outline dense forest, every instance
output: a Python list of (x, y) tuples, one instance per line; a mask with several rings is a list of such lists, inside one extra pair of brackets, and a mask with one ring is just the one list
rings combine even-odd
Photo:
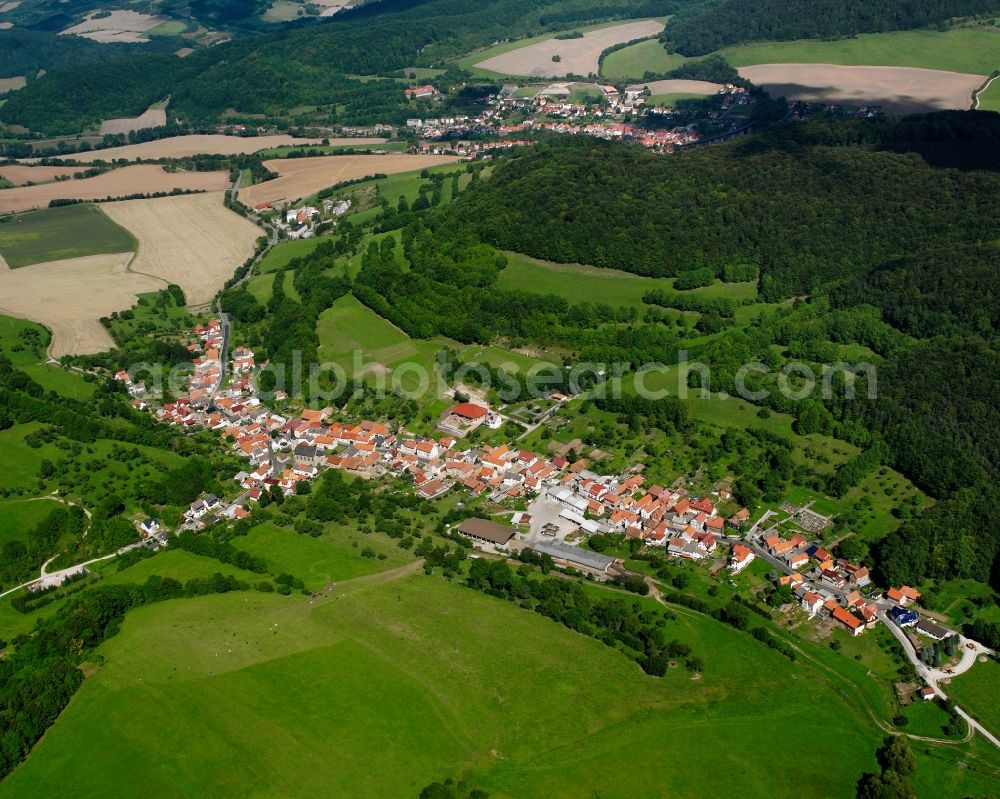
[[(1000, 187), (1000, 177), (986, 173), (935, 169), (916, 154), (888, 152), (865, 142), (845, 146), (825, 143), (839, 134), (857, 140), (856, 125), (823, 126), (819, 144), (810, 126), (797, 126), (723, 147), (703, 149), (664, 159), (640, 149), (582, 139), (540, 145), (504, 162), (493, 177), (468, 192), (454, 210), (449, 224), (471, 230), (493, 246), (559, 262), (581, 262), (655, 276), (673, 276), (706, 266), (721, 275), (727, 264), (750, 262), (760, 267), (762, 296), (771, 301), (812, 292), (869, 271), (887, 261), (916, 251), (959, 245), (1000, 236), (1000, 223), (991, 210)], [(1000, 115), (982, 114), (985, 128), (1000, 127)]]
[[(443, 65), (443, 60), (498, 41), (594, 20), (641, 17), (671, 13), (673, 0), (492, 0), (471, 5), (463, 0), (384, 0), (339, 13), (323, 24), (237, 38), (170, 63), (154, 61), (141, 53), (104, 65), (87, 65), (52, 71), (14, 95), (0, 111), (2, 121), (49, 133), (75, 132), (93, 119), (140, 114), (151, 102), (171, 96), (171, 111), (189, 122), (213, 121), (229, 108), (245, 114), (270, 113), (298, 106), (346, 104), (349, 121), (366, 123), (379, 113), (380, 93), (391, 90), (398, 95), (398, 83), (380, 86), (349, 79), (350, 75), (386, 74), (413, 66)], [(366, 101), (349, 107), (362, 96)]]
[(674, 19), (663, 35), (669, 49), (689, 56), (703, 55), (727, 46), (751, 41), (842, 38), (862, 33), (911, 29), (944, 22), (952, 18), (996, 11), (994, 0), (922, 0), (918, 3), (901, 0), (759, 0), (719, 0), (690, 8)]

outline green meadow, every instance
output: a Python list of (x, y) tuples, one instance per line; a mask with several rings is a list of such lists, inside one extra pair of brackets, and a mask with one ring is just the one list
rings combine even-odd
[(51, 338), (49, 331), (41, 325), (24, 319), (0, 315), (0, 352), (8, 358), (16, 368), (24, 372), (44, 389), (75, 399), (83, 399), (93, 394), (95, 385), (86, 380), (79, 374), (46, 362), (45, 350)]
[(256, 268), (255, 274), (269, 273), (285, 267), (292, 260), (309, 254), (325, 239), (321, 238), (310, 238), (297, 240), (281, 241), (268, 251)]
[(982, 110), (995, 111), (1000, 111), (1000, 81), (994, 79), (987, 88), (979, 96), (979, 108)]
[(0, 254), (12, 269), (38, 263), (97, 254), (134, 251), (138, 243), (127, 230), (115, 223), (94, 204), (82, 203), (62, 207), (48, 208), (0, 218)]
[[(272, 297), (275, 277), (275, 272), (266, 272), (250, 279), (246, 285), (249, 292), (262, 304), (266, 304)], [(294, 269), (284, 272), (284, 279), (282, 285), (285, 295), (297, 301), (301, 300), (298, 293), (294, 286)]]
[[(818, 667), (791, 662), (735, 630), (700, 615), (681, 612), (664, 632), (689, 644), (706, 664), (700, 680), (678, 667), (661, 680), (647, 676), (626, 658), (603, 644), (513, 605), (407, 569), (341, 583), (323, 599), (240, 592), (162, 603), (130, 612), (119, 634), (100, 648), (100, 664), (24, 764), (0, 786), (0, 797), (50, 793), (72, 783), (74, 797), (105, 796), (111, 783), (133, 796), (417, 796), (425, 784), (462, 776), (497, 798), (713, 796), (850, 798), (861, 772), (874, 767), (874, 749), (882, 734), (862, 708)], [(966, 750), (921, 744), (917, 780), (919, 796), (947, 784), (954, 796), (996, 791), (998, 783), (983, 774), (996, 759), (980, 753), (976, 768), (959, 769), (957, 761), (971, 760)], [(805, 741), (821, 742), (822, 780), (812, 758), (795, 756)]]
[(39, 499), (8, 499), (0, 500), (0, 548), (7, 542), (13, 540), (26, 540), (28, 532), (59, 505), (54, 500)]
[[(307, 589), (317, 590), (332, 582), (353, 578), (403, 565), (413, 559), (391, 539), (380, 533), (364, 534), (355, 529), (328, 526), (323, 534), (314, 538), (267, 522), (254, 527), (247, 535), (234, 539), (234, 545), (250, 554), (263, 558), (272, 572), (291, 574), (303, 580)], [(360, 556), (360, 552), (367, 549), (374, 553), (372, 557)]]
[(720, 53), (736, 67), (768, 63), (829, 63), (845, 65), (873, 65), (917, 67), (987, 75), (1000, 67), (1000, 29), (959, 27), (945, 31), (917, 30), (859, 35), (853, 38), (829, 41), (772, 42), (746, 45), (725, 49)]
[[(502, 289), (530, 291), (543, 294), (555, 294), (573, 303), (586, 302), (630, 306), (642, 311), (650, 307), (642, 302), (642, 296), (653, 289), (672, 290), (674, 278), (657, 278), (643, 277), (627, 272), (578, 264), (560, 264), (549, 262), (512, 252), (505, 252), (509, 264), (500, 272), (499, 285)], [(717, 280), (715, 285), (692, 290), (691, 295), (731, 298), (738, 301), (756, 297), (756, 283), (723, 283)]]
[(984, 663), (977, 663), (967, 672), (950, 681), (945, 690), (950, 698), (994, 735), (1000, 736), (1000, 677), (1000, 666), (995, 659), (989, 659)]
[(613, 80), (641, 80), (646, 72), (663, 73), (675, 68), (689, 60), (687, 57), (673, 53), (668, 53), (662, 42), (654, 38), (637, 43), (611, 53), (604, 58), (601, 68), (601, 76)]

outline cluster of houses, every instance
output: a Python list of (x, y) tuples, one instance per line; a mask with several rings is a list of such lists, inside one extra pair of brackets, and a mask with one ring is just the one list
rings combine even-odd
[[(331, 219), (335, 220), (347, 213), (351, 206), (350, 200), (342, 199), (327, 199), (322, 202), (321, 209), (307, 205), (299, 207), (287, 208), (273, 221), (279, 229), (285, 231), (287, 238), (294, 240), (311, 238), (315, 235), (317, 225), (326, 219)], [(263, 213), (275, 210), (271, 203), (261, 203), (254, 206), (254, 210)]]
[[(509, 146), (528, 146), (529, 140), (508, 141), (514, 135), (542, 131), (560, 134), (593, 136), (598, 138), (632, 142), (657, 151), (671, 152), (677, 147), (697, 143), (702, 137), (691, 123), (690, 113), (667, 108), (647, 107), (648, 88), (644, 85), (629, 86), (622, 92), (610, 85), (596, 86), (601, 96), (583, 101), (572, 101), (573, 85), (569, 83), (553, 83), (530, 97), (519, 96), (520, 88), (515, 84), (505, 84), (497, 94), (486, 99), (487, 106), (479, 115), (432, 118), (411, 118), (406, 121), (407, 128), (418, 132), (427, 143), (422, 146), (425, 152), (454, 154), (468, 156), (495, 149), (498, 142), (466, 141), (470, 134), (497, 137)], [(753, 98), (744, 87), (727, 84), (718, 90), (723, 99), (721, 110), (707, 112), (708, 121), (723, 124), (726, 113), (734, 107), (753, 103)], [(652, 129), (626, 121), (648, 115), (658, 116), (658, 123)], [(407, 89), (407, 93), (425, 90), (427, 98), (434, 95), (432, 86)], [(664, 126), (665, 119), (676, 117), (676, 125)]]

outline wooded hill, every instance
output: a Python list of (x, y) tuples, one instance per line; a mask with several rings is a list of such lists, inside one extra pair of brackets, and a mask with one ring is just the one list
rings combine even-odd
[(703, 55), (727, 46), (753, 41), (840, 38), (866, 33), (913, 29), (944, 22), (953, 18), (997, 11), (995, 0), (863, 0), (720, 0), (688, 8), (672, 21), (664, 35), (669, 50), (691, 56)]
[(152, 103), (170, 95), (172, 112), (191, 122), (215, 121), (229, 108), (245, 114), (273, 114), (300, 106), (355, 103), (351, 122), (375, 121), (386, 90), (402, 100), (401, 85), (389, 81), (383, 86), (353, 80), (347, 76), (384, 74), (415, 66), (444, 66), (444, 61), (492, 42), (598, 20), (654, 16), (672, 12), (673, 0), (492, 0), (471, 4), (463, 0), (382, 0), (338, 14), (323, 24), (237, 38), (227, 43), (198, 51), (184, 59), (165, 61), (141, 53), (106, 63), (53, 70), (14, 95), (0, 111), (0, 120), (49, 133), (75, 132), (101, 118), (138, 115)]
[[(580, 262), (654, 276), (673, 276), (708, 266), (719, 273), (728, 264), (748, 261), (760, 267), (762, 296), (769, 301), (810, 293), (918, 251), (998, 238), (1000, 222), (990, 211), (1000, 188), (1000, 175), (933, 168), (917, 154), (888, 152), (862, 140), (860, 125), (791, 127), (721, 147), (699, 149), (666, 159), (640, 149), (586, 139), (564, 140), (529, 149), (505, 162), (488, 181), (483, 181), (455, 207), (450, 224), (471, 230), (492, 245), (563, 263)], [(994, 131), (1000, 124), (1000, 115), (979, 114), (983, 127)]]

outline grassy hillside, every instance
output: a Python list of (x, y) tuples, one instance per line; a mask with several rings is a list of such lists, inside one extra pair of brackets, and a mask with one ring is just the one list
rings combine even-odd
[(134, 251), (137, 246), (136, 240), (127, 230), (115, 223), (94, 204), (82, 203), (68, 206), (42, 209), (8, 217), (0, 217), (0, 254), (12, 268), (44, 262), (96, 254)]
[(660, 39), (650, 39), (621, 49), (611, 53), (604, 58), (601, 69), (601, 75), (612, 80), (641, 79), (646, 72), (662, 73), (678, 67), (689, 59), (679, 54), (668, 53)]
[[(572, 797), (585, 788), (605, 797), (693, 795), (709, 790), (755, 797), (850, 797), (859, 772), (874, 765), (873, 748), (879, 732), (820, 672), (793, 664), (731, 629), (688, 612), (668, 624), (668, 633), (691, 643), (707, 664), (700, 680), (679, 668), (656, 680), (604, 645), (514, 606), (432, 578), (405, 575), (405, 570), (345, 583), (319, 601), (254, 594), (213, 596), (156, 605), (130, 613), (120, 634), (101, 648), (103, 662), (25, 763), (0, 788), (0, 797), (50, 791), (72, 779), (76, 797), (106, 795), (108, 785), (128, 786), (123, 795), (154, 797), (211, 793), (217, 797), (254, 795), (415, 796), (430, 782), (461, 774), (497, 797)], [(939, 788), (945, 772), (953, 780), (955, 752), (929, 747), (942, 766), (922, 756), (919, 788)], [(784, 760), (777, 780), (773, 753), (792, 750), (804, 740), (823, 740), (823, 781), (813, 780), (815, 766), (807, 757)], [(973, 769), (957, 773), (959, 790), (979, 792), (996, 788)], [(380, 767), (373, 767), (371, 752), (379, 752)]]

